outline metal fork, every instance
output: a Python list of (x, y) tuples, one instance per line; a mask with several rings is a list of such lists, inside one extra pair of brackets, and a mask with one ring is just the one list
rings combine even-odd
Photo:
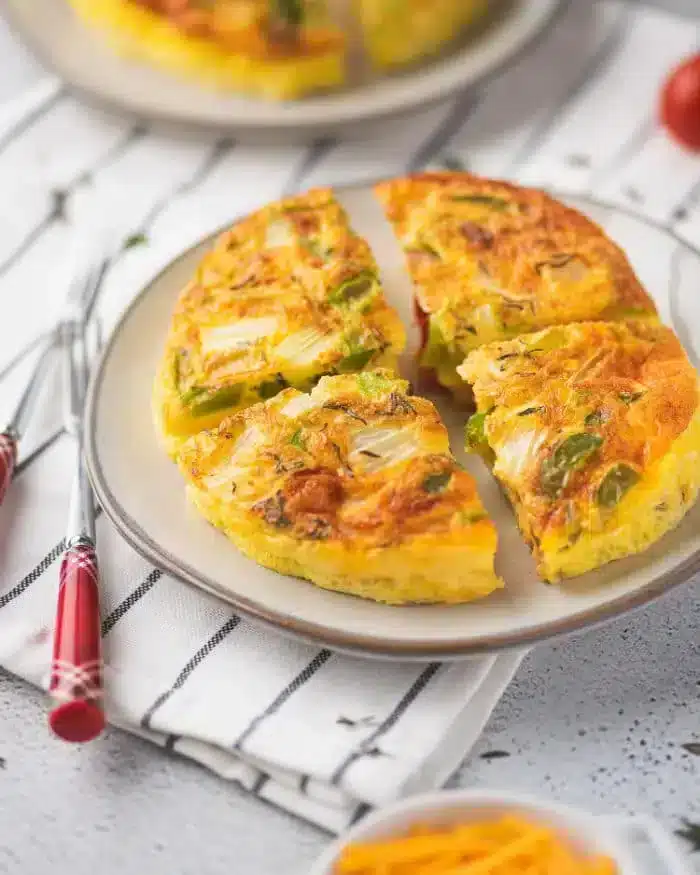
[(19, 442), (24, 433), (43, 383), (49, 361), (55, 351), (56, 335), (54, 331), (44, 340), (39, 357), (28, 382), (12, 416), (4, 430), (0, 435), (0, 505), (3, 500), (12, 481), (17, 460)]
[(105, 724), (103, 705), (103, 667), (101, 649), (98, 564), (96, 555), (95, 504), (84, 461), (82, 419), (89, 372), (86, 339), (88, 322), (108, 264), (104, 262), (88, 270), (72, 284), (60, 329), (65, 371), (64, 395), (65, 399), (64, 421), (66, 430), (74, 441), (75, 465), (64, 553), (59, 572), (59, 586), (49, 693), (55, 704), (49, 715), (49, 723), (55, 734), (67, 741), (86, 742), (99, 735)]

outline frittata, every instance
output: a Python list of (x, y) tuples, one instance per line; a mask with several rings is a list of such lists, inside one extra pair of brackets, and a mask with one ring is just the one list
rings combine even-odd
[(133, 57), (164, 70), (222, 90), (236, 90), (275, 100), (291, 99), (344, 85), (348, 73), (346, 32), (356, 32), (360, 42), (353, 54), (356, 67), (363, 50), (371, 65), (381, 69), (409, 65), (440, 50), (482, 20), (489, 8), (488, 0), (306, 0), (68, 0), (77, 14), (88, 24), (102, 31), (118, 53)]
[(416, 314), (424, 333), (420, 365), (434, 374), (439, 383), (459, 395), (469, 395), (455, 370), (467, 354), (484, 343), (501, 340), (553, 325), (586, 320), (614, 320), (631, 317), (657, 320), (654, 304), (638, 280), (624, 253), (589, 219), (542, 192), (458, 172), (421, 174), (382, 183), (375, 190), (400, 241), (414, 286)]
[(77, 14), (87, 22), (103, 31), (117, 51), (154, 65), (172, 73), (192, 78), (220, 89), (234, 89), (273, 99), (289, 99), (342, 84), (345, 76), (345, 36), (331, 21), (325, 0), (69, 0)]
[(367, 244), (351, 230), (345, 213), (329, 189), (319, 189), (269, 205), (239, 222), (221, 236), (212, 250), (205, 256), (177, 303), (160, 368), (155, 381), (153, 400), (155, 420), (167, 451), (173, 453), (183, 438), (216, 424), (229, 413), (273, 396), (289, 386), (308, 391), (322, 376), (377, 367), (394, 367), (406, 340), (400, 318), (384, 298), (374, 258)]
[(642, 551), (677, 524), (696, 500), (700, 479), (700, 423), (698, 378), (673, 331), (661, 325), (641, 322), (611, 324), (594, 322), (556, 327), (508, 341), (486, 345), (470, 354), (458, 372), (473, 387), (479, 410), (467, 423), (467, 444), (492, 459), (493, 471), (514, 505), (521, 530), (531, 546), (543, 579), (550, 581), (577, 575), (615, 559)]
[(472, 477), (459, 467), (450, 453), (446, 431), (432, 403), (410, 394), (408, 383), (383, 370), (323, 378), (309, 395), (290, 389), (223, 420), (217, 428), (196, 435), (183, 444), (177, 458), (191, 500), (208, 521), (221, 529), (243, 552), (261, 564), (285, 574), (307, 578), (319, 586), (386, 603), (458, 603), (484, 596), (502, 585), (492, 569), (497, 535), (479, 500)]
[(355, 0), (367, 50), (372, 62), (379, 68), (397, 67), (412, 63), (436, 52), (443, 48), (469, 28), (482, 21), (488, 9), (489, 0)]

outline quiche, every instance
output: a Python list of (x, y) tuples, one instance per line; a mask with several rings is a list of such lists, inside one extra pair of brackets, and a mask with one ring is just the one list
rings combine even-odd
[(559, 326), (511, 340), (488, 344), (471, 353), (457, 371), (473, 388), (478, 408), (467, 424), (467, 446), (483, 453), (513, 504), (521, 530), (532, 549), (541, 575), (547, 581), (578, 575), (612, 560), (642, 551), (677, 524), (696, 500), (700, 478), (700, 425), (698, 377), (674, 333), (662, 325), (639, 321), (623, 323), (592, 322)]
[(400, 241), (414, 288), (415, 312), (424, 333), (419, 365), (433, 374), (441, 385), (468, 399), (469, 393), (455, 370), (469, 352), (485, 343), (503, 340), (554, 325), (580, 321), (637, 318), (657, 319), (654, 304), (640, 283), (623, 252), (591, 220), (540, 191), (458, 172), (419, 174), (378, 184), (375, 190)]
[(408, 383), (395, 377), (389, 370), (324, 377), (309, 394), (288, 388), (271, 399), (225, 418), (217, 427), (194, 435), (181, 446), (176, 459), (187, 483), (187, 495), (205, 518), (223, 531), (245, 555), (278, 572), (308, 579), (321, 587), (391, 604), (466, 602), (486, 595), (502, 585), (493, 568), (497, 535), (479, 500), (472, 477), (459, 467), (449, 450), (447, 433), (430, 401), (410, 394)]
[(489, 7), (489, 0), (384, 0), (354, 0), (359, 15), (365, 46), (371, 61), (376, 67), (383, 68), (403, 66), (435, 53), (446, 46), (458, 36), (484, 19)]
[(177, 302), (153, 393), (154, 417), (165, 447), (172, 454), (183, 437), (214, 426), (230, 412), (271, 397), (289, 386), (306, 391), (323, 376), (377, 367), (394, 367), (405, 342), (405, 332), (398, 316), (384, 298), (374, 259), (367, 244), (351, 230), (345, 212), (328, 189), (320, 189), (272, 204), (246, 218), (221, 235), (213, 249), (206, 254)]
[(325, 0), (69, 0), (76, 13), (89, 24), (102, 30), (118, 52), (152, 64), (168, 72), (191, 78), (220, 89), (240, 91), (271, 99), (289, 99), (343, 84), (345, 73), (345, 36), (331, 20)]

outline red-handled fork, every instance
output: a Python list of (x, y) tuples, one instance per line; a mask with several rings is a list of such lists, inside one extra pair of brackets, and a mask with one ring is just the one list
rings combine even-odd
[(50, 726), (57, 735), (67, 741), (86, 742), (98, 736), (106, 724), (103, 709), (103, 670), (101, 650), (98, 567), (96, 553), (94, 500), (83, 457), (82, 413), (87, 385), (88, 370), (85, 338), (86, 322), (103, 277), (104, 262), (96, 271), (91, 271), (73, 296), (73, 314), (64, 319), (61, 326), (65, 371), (65, 387), (66, 395), (65, 426), (75, 443), (75, 473), (71, 496), (66, 547), (60, 568), (58, 598), (49, 693), (56, 703), (49, 716)]
[(48, 362), (54, 351), (55, 338), (53, 334), (44, 341), (41, 353), (25, 389), (9, 422), (4, 430), (0, 435), (0, 504), (2, 503), (13, 477), (17, 458), (17, 448), (31, 414), (34, 404), (42, 386)]

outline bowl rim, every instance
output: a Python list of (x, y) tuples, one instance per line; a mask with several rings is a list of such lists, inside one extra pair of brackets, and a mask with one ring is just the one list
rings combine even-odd
[[(609, 818), (595, 814), (583, 808), (523, 792), (492, 788), (476, 788), (472, 787), (429, 792), (407, 797), (378, 810), (359, 821), (338, 837), (315, 861), (308, 875), (333, 875), (333, 866), (342, 850), (350, 843), (383, 834), (381, 827), (401, 820), (406, 826), (423, 818), (428, 822), (439, 814), (454, 811), (476, 812), (480, 809), (502, 808), (506, 811), (520, 810), (524, 813), (530, 812), (537, 819), (551, 819), (552, 826), (568, 833), (593, 853), (605, 854), (614, 860), (618, 868), (617, 875), (640, 875), (621, 831), (612, 826), (616, 821), (621, 824), (624, 818)], [(392, 832), (389, 828), (385, 836)], [(629, 818), (630, 823), (636, 818)]]

